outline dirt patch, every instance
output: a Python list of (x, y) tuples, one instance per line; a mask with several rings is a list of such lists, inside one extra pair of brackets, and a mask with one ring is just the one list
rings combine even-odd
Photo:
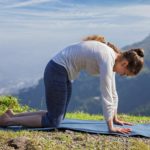
[(19, 137), (11, 139), (8, 140), (7, 143), (8, 146), (14, 148), (14, 149), (25, 150), (30, 149), (35, 150), (34, 144), (33, 146), (31, 139), (30, 141), (30, 138), (22, 136), (23, 137)]

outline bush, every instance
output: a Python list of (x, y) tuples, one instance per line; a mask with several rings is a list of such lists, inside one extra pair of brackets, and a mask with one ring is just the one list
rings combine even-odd
[(19, 100), (15, 97), (11, 96), (0, 96), (0, 114), (4, 113), (8, 108), (13, 110), (15, 112), (20, 112), (29, 111), (33, 111), (33, 109), (26, 105), (22, 106), (23, 105), (19, 104)]

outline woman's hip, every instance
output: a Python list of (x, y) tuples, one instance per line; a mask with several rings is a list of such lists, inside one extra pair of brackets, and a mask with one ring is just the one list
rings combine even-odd
[(44, 82), (55, 82), (53, 81), (58, 82), (68, 82), (69, 78), (68, 79), (68, 74), (65, 68), (64, 66), (63, 68), (63, 66), (56, 63), (52, 60), (50, 60), (47, 65), (44, 72)]

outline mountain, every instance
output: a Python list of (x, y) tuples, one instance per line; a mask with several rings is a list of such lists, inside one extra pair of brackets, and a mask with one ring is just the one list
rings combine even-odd
[[(118, 112), (123, 113), (130, 113), (139, 115), (150, 115), (150, 91), (149, 93), (150, 85), (150, 43), (150, 35), (141, 41), (124, 47), (122, 48), (123, 50), (140, 47), (144, 49), (145, 53), (145, 65), (143, 70), (140, 74), (135, 77), (121, 77), (117, 75), (116, 79), (117, 89), (119, 97), (119, 103)], [(94, 114), (101, 113), (102, 113), (101, 101), (100, 92), (99, 82), (99, 77), (94, 77), (90, 76), (84, 72), (81, 72), (79, 77), (73, 82), (73, 90), (71, 100), (68, 109), (68, 111), (83, 111)], [(42, 78), (39, 82), (37, 86), (32, 87), (20, 90), (18, 94), (13, 96), (16, 96), (20, 98), (22, 103), (23, 104), (27, 104), (33, 107), (41, 109), (45, 108), (44, 91), (44, 87), (43, 80)]]

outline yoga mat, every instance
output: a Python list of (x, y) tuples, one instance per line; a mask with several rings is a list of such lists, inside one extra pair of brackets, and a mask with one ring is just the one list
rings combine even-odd
[[(107, 125), (105, 121), (85, 120), (71, 119), (70, 119), (63, 119), (59, 127), (56, 129), (65, 130), (69, 130), (83, 132), (96, 134), (111, 135), (128, 136), (138, 136), (150, 138), (150, 124), (135, 124), (132, 126), (126, 125), (122, 126), (118, 125), (114, 125), (114, 126), (127, 128), (131, 128), (132, 130), (132, 132), (128, 134), (114, 133), (109, 132), (107, 128)], [(19, 126), (9, 126), (7, 127), (0, 127), (0, 130), (11, 130), (16, 131), (20, 130), (37, 131), (51, 131), (55, 129), (56, 128), (48, 128), (50, 127), (44, 128), (35, 128)]]

